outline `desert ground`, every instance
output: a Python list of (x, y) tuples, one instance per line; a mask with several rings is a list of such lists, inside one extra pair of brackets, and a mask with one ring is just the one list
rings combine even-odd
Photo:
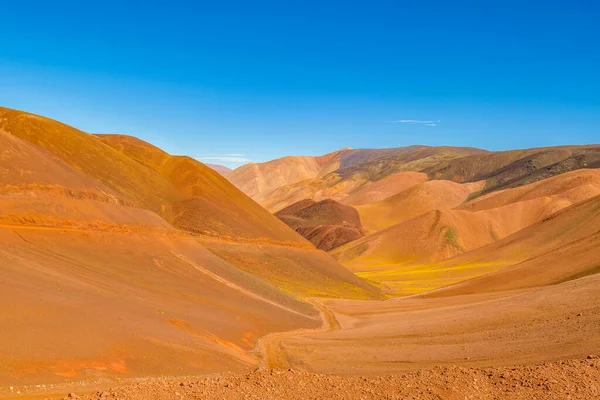
[(255, 365), (252, 370), (196, 376), (102, 379), (46, 385), (13, 386), (1, 395), (37, 399), (54, 399), (69, 398), (92, 399), (117, 398), (132, 399), (391, 399), (596, 399), (600, 394), (600, 357), (595, 355), (599, 347), (600, 305), (597, 295), (598, 277), (594, 276), (551, 287), (480, 295), (470, 295), (431, 299), (412, 297), (384, 301), (310, 300), (321, 311), (322, 327), (269, 334), (261, 338), (252, 354)]
[(232, 171), (187, 157), (172, 155), (140, 139), (124, 135), (92, 135), (48, 118), (0, 107), (0, 383), (0, 398), (31, 399), (470, 399), (597, 399), (600, 395), (600, 145), (568, 146), (495, 152), (471, 148), (414, 146), (392, 149), (344, 149), (318, 157), (287, 157), (265, 163), (249, 164)]

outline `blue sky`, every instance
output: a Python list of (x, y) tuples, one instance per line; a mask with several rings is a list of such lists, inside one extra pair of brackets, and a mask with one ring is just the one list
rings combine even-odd
[(344, 147), (360, 148), (393, 147), (415, 144), (471, 146), (495, 150), (565, 144), (600, 143), (600, 3), (596, 1), (354, 1), (273, 1), (119, 2), (31, 1), (23, 0), (3, 3), (0, 30), (0, 105), (49, 116), (92, 133), (129, 133), (151, 142), (172, 153), (190, 155), (209, 162), (235, 166), (248, 160), (263, 161), (287, 155), (322, 154)]

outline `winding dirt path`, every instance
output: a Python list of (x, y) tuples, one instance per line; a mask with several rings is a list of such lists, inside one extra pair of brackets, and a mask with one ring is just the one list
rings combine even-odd
[(297, 368), (297, 364), (290, 361), (288, 356), (281, 345), (282, 340), (290, 338), (308, 335), (316, 333), (338, 331), (341, 327), (333, 312), (323, 304), (322, 304), (318, 298), (309, 298), (305, 300), (319, 310), (322, 323), (321, 327), (314, 329), (301, 329), (290, 331), (271, 333), (260, 338), (255, 346), (254, 353), (259, 359), (259, 370), (278, 369), (288, 369), (293, 366)]

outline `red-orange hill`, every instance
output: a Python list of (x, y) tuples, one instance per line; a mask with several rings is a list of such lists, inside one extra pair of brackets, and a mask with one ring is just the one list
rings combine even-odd
[(375, 288), (342, 267), (249, 198), (213, 170), (191, 158), (170, 155), (143, 141), (123, 135), (90, 135), (60, 122), (15, 110), (0, 107), (0, 295), (2, 326), (0, 341), (0, 385), (60, 381), (104, 374), (122, 376), (162, 374), (178, 374), (253, 369), (258, 361), (248, 353), (261, 335), (273, 331), (318, 326), (317, 311), (302, 299), (311, 295), (371, 298), (379, 296)]
[(600, 194), (587, 200), (564, 209), (531, 226), (489, 245), (449, 260), (446, 265), (459, 265), (463, 263), (512, 263), (511, 267), (502, 269), (497, 272), (474, 278), (446, 288), (424, 294), (425, 297), (437, 297), (509, 290), (557, 284), (600, 273)]

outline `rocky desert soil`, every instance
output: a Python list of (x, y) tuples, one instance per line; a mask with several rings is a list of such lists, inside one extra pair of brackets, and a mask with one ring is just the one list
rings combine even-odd
[(32, 399), (127, 399), (134, 400), (157, 399), (255, 400), (304, 399), (326, 399), (447, 400), (479, 399), (483, 400), (578, 399), (600, 399), (600, 357), (590, 356), (585, 359), (507, 368), (484, 368), (478, 369), (453, 366), (421, 370), (400, 374), (373, 376), (336, 376), (301, 372), (293, 370), (264, 370), (244, 375), (215, 375), (200, 377), (143, 379), (125, 384), (91, 392), (80, 391), (51, 397), (28, 397)]
[[(376, 351), (385, 359), (385, 348), (376, 348), (386, 334), (381, 321), (374, 319), (374, 327), (381, 332), (370, 339), (360, 337), (354, 329), (363, 325), (360, 318), (374, 318), (364, 313), (367, 302), (359, 302), (351, 309), (355, 314), (351, 315), (348, 309), (349, 302), (311, 299), (311, 303), (319, 310), (323, 323), (320, 328), (274, 333), (261, 338), (254, 351), (260, 365), (253, 372), (181, 377), (155, 377), (89, 381), (39, 386), (12, 387), (0, 392), (0, 397), (39, 400), (78, 399), (121, 399), (126, 400), (159, 399), (274, 399), (386, 399), (390, 400), (535, 399), (600, 399), (600, 357), (592, 354), (578, 359), (540, 363), (530, 363), (531, 354), (523, 353), (523, 363), (510, 366), (478, 367), (483, 361), (466, 357), (458, 364), (415, 361), (388, 366), (393, 373), (381, 374), (383, 360), (371, 366), (358, 356), (355, 363), (345, 357), (347, 352), (356, 350), (343, 347), (360, 346), (358, 350), (366, 354)], [(534, 302), (529, 303), (553, 320), (574, 321), (582, 326), (576, 330), (565, 325), (564, 329), (553, 327), (564, 340), (566, 331), (576, 331), (590, 335), (586, 328), (597, 325), (596, 312), (587, 308), (586, 315), (580, 314), (570, 317), (567, 310), (558, 317)], [(512, 294), (494, 294), (485, 299), (475, 299), (470, 307), (483, 307), (500, 310), (495, 318), (503, 321), (506, 317), (506, 311), (500, 311), (502, 303), (508, 298), (510, 303), (521, 301)], [(407, 324), (415, 324), (406, 316), (414, 313), (416, 318), (422, 317), (414, 300), (408, 299), (380, 303), (379, 307), (390, 308), (386, 313), (391, 316), (400, 307), (406, 315), (395, 315), (394, 318), (407, 319)], [(445, 333), (425, 348), (441, 360), (443, 349), (454, 336)], [(332, 356), (324, 359), (316, 341), (327, 347), (327, 335), (337, 335), (338, 344), (331, 346)], [(524, 348), (528, 346), (522, 332), (530, 328), (514, 326), (510, 336)], [(498, 352), (483, 362), (491, 364), (519, 358), (513, 348), (508, 354), (511, 358), (503, 358)], [(471, 331), (470, 318), (483, 313), (466, 312), (462, 322), (459, 317), (453, 323)], [(397, 339), (393, 334), (386, 339), (389, 350), (398, 359), (402, 359), (401, 349), (393, 342)], [(563, 353), (550, 345), (547, 338), (540, 337), (544, 343), (537, 344), (548, 349), (547, 359)], [(579, 345), (567, 341), (567, 347), (582, 349), (591, 348), (581, 336)], [(324, 368), (348, 372), (335, 375), (309, 372)], [(304, 353), (285, 345), (285, 340), (304, 344)], [(500, 341), (495, 347), (492, 340), (479, 340), (491, 348), (511, 345)], [(431, 303), (427, 308), (442, 317), (443, 310)], [(551, 303), (547, 307), (551, 309), (555, 307), (552, 293), (544, 293)], [(378, 319), (386, 314), (374, 306)], [(572, 287), (568, 292), (577, 297), (577, 288)], [(447, 304), (442, 308), (449, 309), (457, 305)], [(335, 368), (328, 367), (333, 363), (342, 364)], [(358, 367), (364, 374), (354, 372)], [(468, 346), (477, 344), (464, 342)]]

